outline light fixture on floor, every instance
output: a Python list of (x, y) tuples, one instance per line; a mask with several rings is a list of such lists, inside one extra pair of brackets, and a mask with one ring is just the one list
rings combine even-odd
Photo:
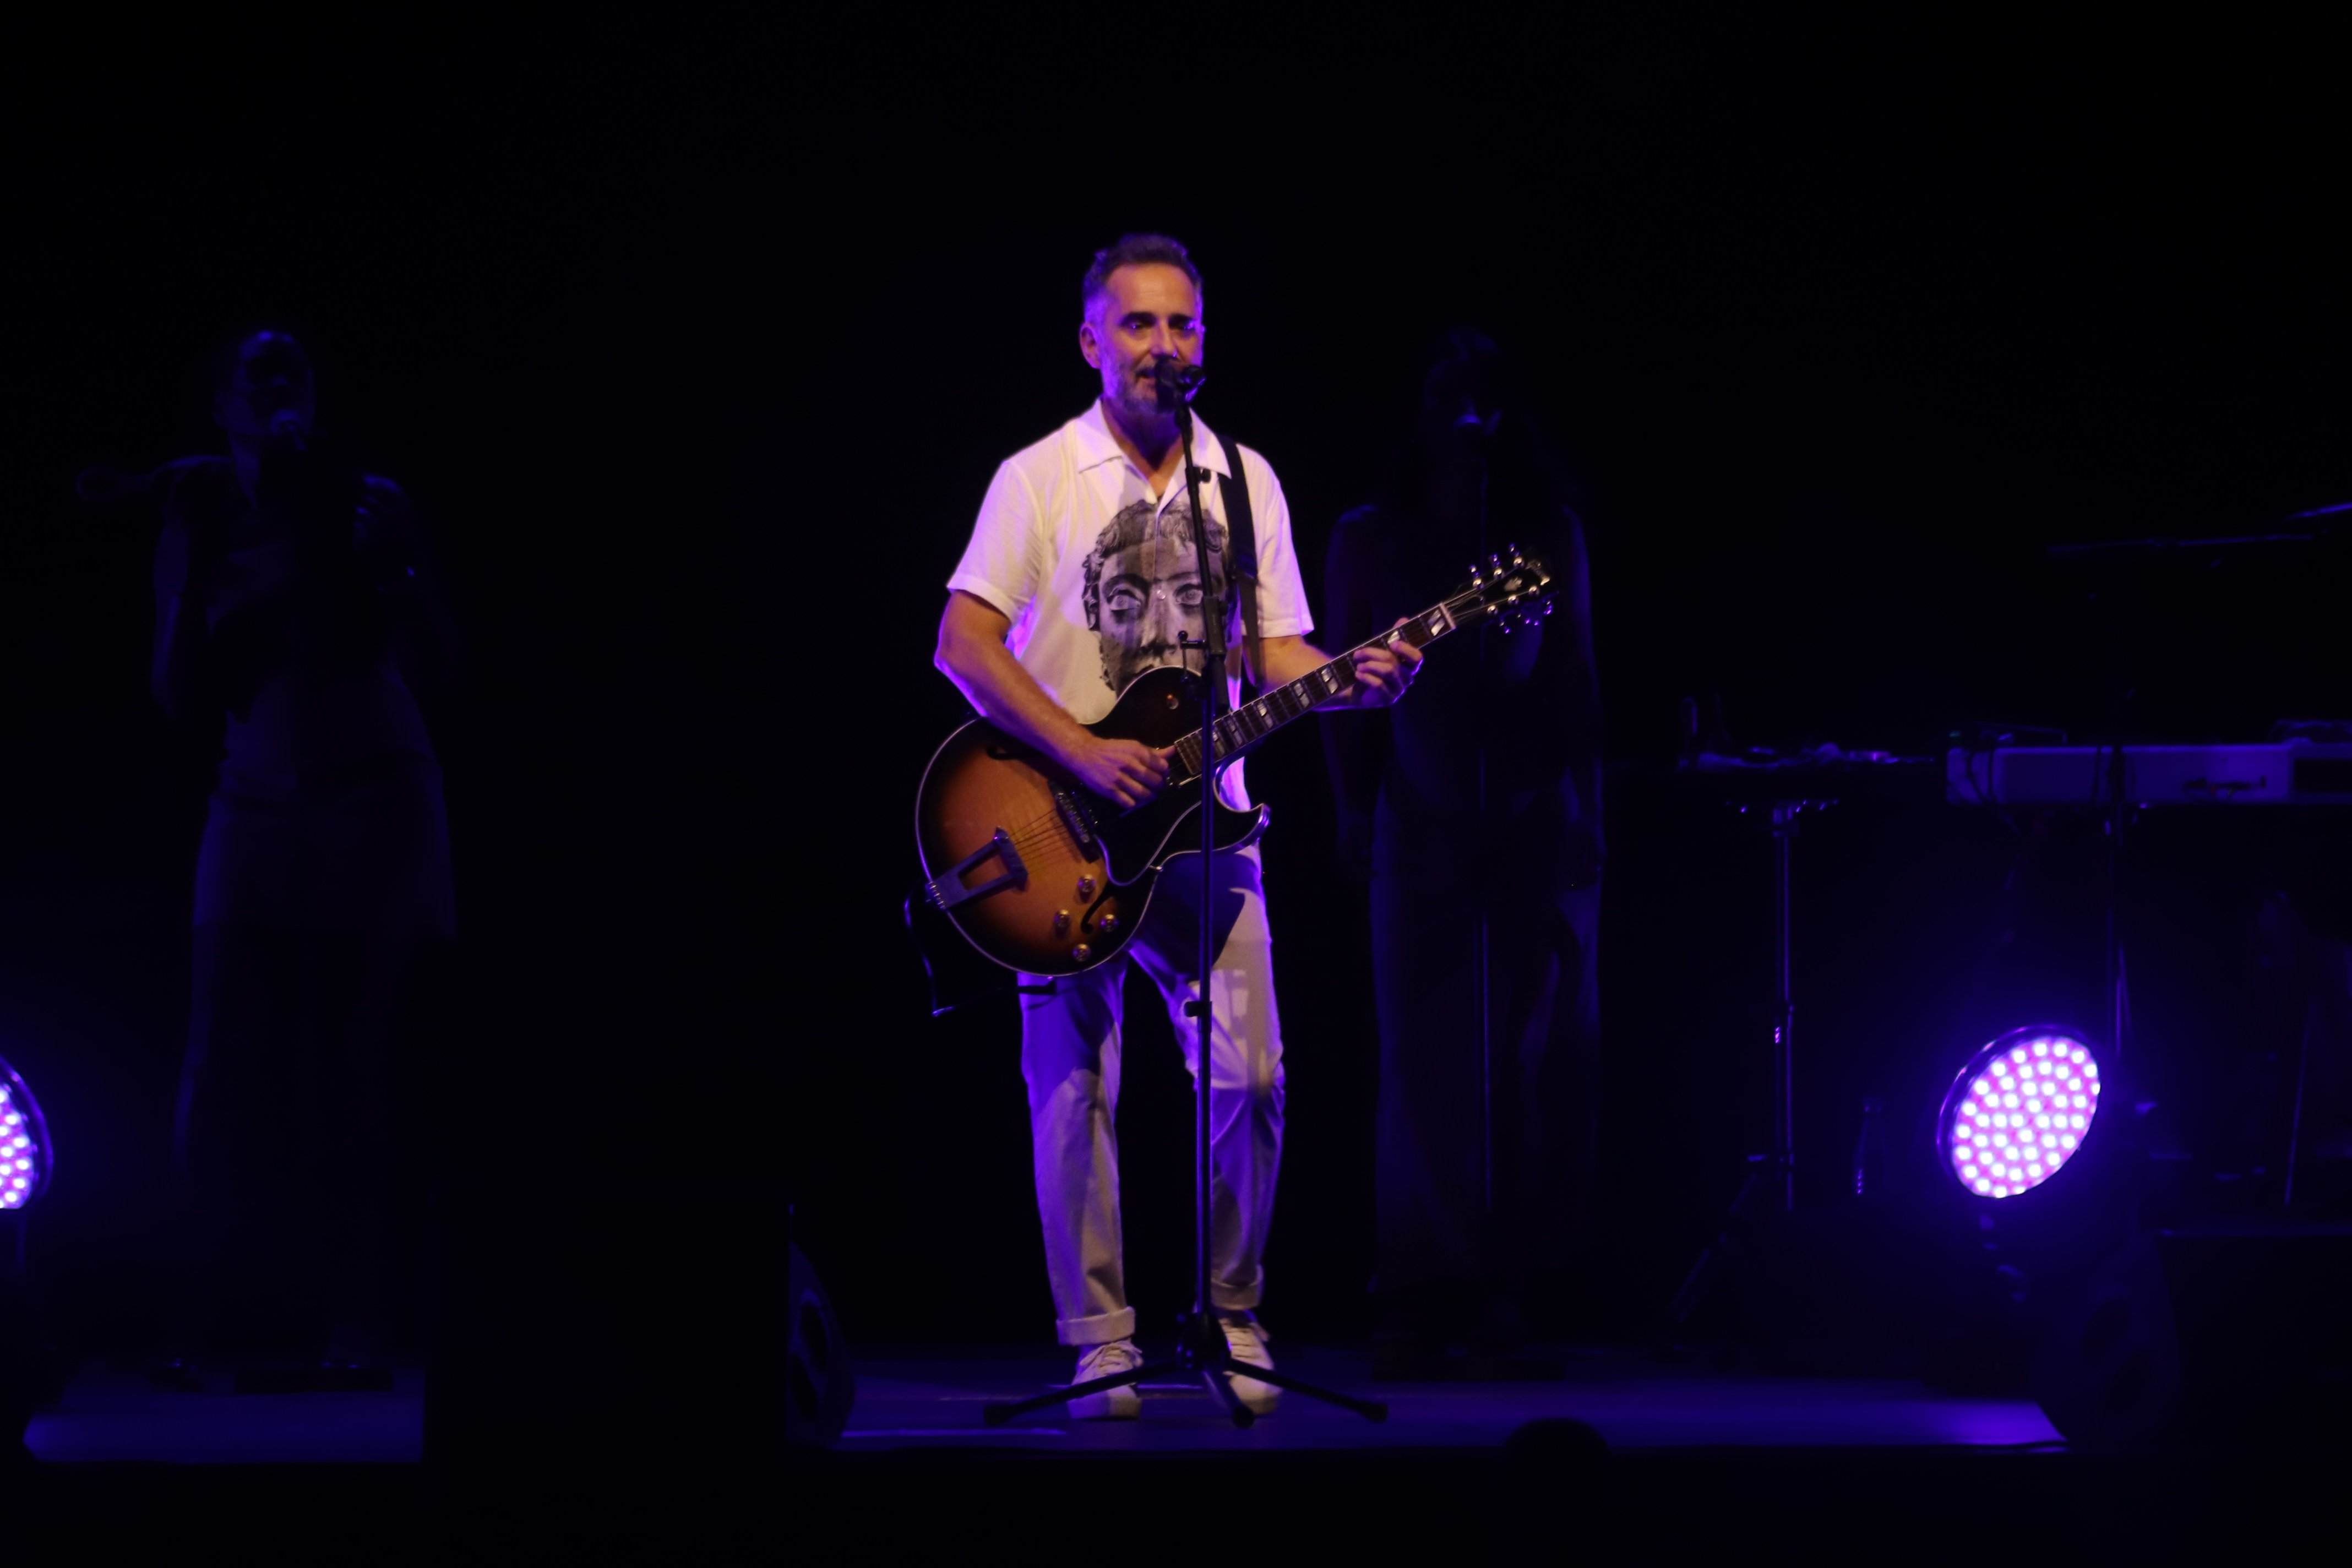
[(1938, 1163), (1965, 1191), (1980, 1199), (2003, 1200), (2020, 1196), (2051, 1179), (2078, 1154), (2095, 1121), (2100, 1097), (2099, 1068), (2094, 1052), (2078, 1036), (2059, 1027), (2033, 1026), (2010, 1030), (1979, 1049), (1951, 1085), (1937, 1120)]
[(34, 1096), (20, 1075), (4, 1059), (0, 1059), (0, 1214), (18, 1215), (0, 1227), (0, 1471), (31, 1464), (32, 1455), (23, 1439), (33, 1414), (54, 1405), (64, 1391), (64, 1371), (28, 1281), (27, 1223), (21, 1214), (46, 1190), (53, 1168), (52, 1152), (46, 1123)]
[(36, 1100), (21, 1076), (4, 1059), (0, 1059), (0, 1210), (20, 1210), (28, 1206), (47, 1188), (53, 1168), (52, 1149), (46, 1123)]

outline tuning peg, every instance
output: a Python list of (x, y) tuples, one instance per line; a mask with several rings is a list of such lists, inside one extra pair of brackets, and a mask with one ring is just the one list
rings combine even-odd
[(1517, 546), (1513, 543), (1506, 546), (1506, 552), (1510, 558), (1515, 565), (1523, 563)]
[(1550, 601), (1546, 601), (1542, 607), (1541, 614), (1548, 618), (1553, 612), (1554, 603)]
[(1490, 564), (1499, 569), (1501, 563), (1501, 556), (1498, 554), (1490, 555)]

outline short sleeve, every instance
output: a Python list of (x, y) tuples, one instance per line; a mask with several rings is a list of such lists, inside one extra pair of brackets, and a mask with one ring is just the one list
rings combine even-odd
[(1028, 481), (1013, 461), (1001, 465), (984, 498), (966, 549), (948, 584), (948, 588), (971, 593), (999, 610), (1010, 620), (1018, 621), (1035, 595), (1040, 575), (1043, 511)]
[(1261, 456), (1235, 445), (1251, 500), (1258, 558), (1258, 630), (1262, 637), (1303, 637), (1312, 632), (1314, 626), (1296, 554), (1287, 504), (1277, 478)]
[(413, 531), (416, 525), (415, 506), (406, 493), (397, 483), (383, 476), (369, 474), (362, 478), (362, 503), (379, 516), (387, 525), (404, 531)]

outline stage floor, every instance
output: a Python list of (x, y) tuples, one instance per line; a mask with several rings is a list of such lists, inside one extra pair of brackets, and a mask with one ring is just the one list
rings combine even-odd
[(225, 1465), (350, 1464), (415, 1464), (421, 1459), (424, 1436), (423, 1372), (415, 1368), (399, 1369), (391, 1393), (237, 1394), (226, 1390), (192, 1394), (153, 1389), (141, 1373), (92, 1363), (78, 1373), (57, 1406), (32, 1418), (25, 1442), (42, 1464), (145, 1463)]
[(1069, 1378), (1072, 1352), (852, 1347), (857, 1394), (847, 1431), (833, 1450), (795, 1456), (803, 1481), (784, 1529), (802, 1557), (821, 1562), (1031, 1563), (1102, 1547), (1125, 1562), (1199, 1561), (1203, 1539), (1173, 1524), (1181, 1515), (1206, 1520), (1215, 1549), (1313, 1560), (1412, 1558), (1454, 1563), (1806, 1556), (1832, 1560), (1976, 1561), (1985, 1539), (2161, 1561), (2194, 1545), (2238, 1555), (2333, 1525), (2336, 1461), (2233, 1438), (2232, 1456), (2087, 1454), (2069, 1447), (2029, 1400), (1942, 1395), (1916, 1382), (1732, 1374), (1625, 1351), (1573, 1355), (1557, 1382), (1371, 1384), (1364, 1353), (1275, 1343), (1282, 1368), (1391, 1408), (1380, 1425), (1294, 1394), (1250, 1428), (1234, 1429), (1208, 1392), (1167, 1377), (1148, 1384), (1140, 1420), (1079, 1423), (1046, 1408), (998, 1429), (982, 1425), (982, 1404), (1042, 1392)]
[[(1372, 1384), (1363, 1354), (1276, 1344), (1280, 1365), (1308, 1379), (1391, 1405), (1389, 1420), (1378, 1424), (1301, 1395), (1286, 1395), (1278, 1413), (1237, 1431), (1199, 1383), (1164, 1377), (1146, 1385), (1139, 1421), (1075, 1421), (1049, 1407), (995, 1429), (981, 1422), (982, 1404), (1042, 1392), (1067, 1381), (1073, 1354), (1057, 1349), (898, 1348), (856, 1355), (857, 1398), (841, 1447), (848, 1453), (981, 1446), (1048, 1453), (1150, 1453), (1497, 1447), (1528, 1422), (1568, 1417), (1593, 1427), (1615, 1454), (1692, 1448), (1967, 1447), (2055, 1452), (2063, 1442), (2031, 1401), (1941, 1396), (1915, 1383), (1730, 1375), (1621, 1352), (1570, 1352), (1564, 1381), (1523, 1383)], [(59, 1405), (33, 1419), (26, 1444), (43, 1463), (303, 1464), (415, 1464), (422, 1455), (423, 1373), (404, 1368), (391, 1394), (192, 1394), (155, 1391), (136, 1373), (91, 1365), (76, 1377)]]
[(1075, 1421), (1050, 1406), (993, 1429), (982, 1425), (983, 1403), (1024, 1397), (1067, 1382), (1076, 1352), (916, 1349), (861, 1354), (856, 1359), (856, 1399), (841, 1447), (854, 1452), (977, 1445), (1054, 1452), (1320, 1451), (1394, 1448), (1496, 1448), (1528, 1422), (1568, 1417), (1596, 1429), (1613, 1453), (1722, 1447), (1968, 1447), (2055, 1451), (2063, 1441), (2031, 1401), (1941, 1396), (1915, 1383), (1739, 1376), (1668, 1364), (1629, 1352), (1584, 1352), (1566, 1356), (1567, 1377), (1558, 1382), (1372, 1384), (1365, 1355), (1276, 1344), (1277, 1365), (1302, 1377), (1391, 1407), (1381, 1424), (1297, 1394), (1286, 1394), (1278, 1412), (1238, 1431), (1201, 1384), (1165, 1377), (1144, 1385), (1143, 1416), (1135, 1421)]

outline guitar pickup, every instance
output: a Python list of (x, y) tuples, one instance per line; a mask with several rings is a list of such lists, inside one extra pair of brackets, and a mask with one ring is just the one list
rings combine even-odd
[(1069, 789), (1057, 787), (1053, 792), (1056, 808), (1065, 825), (1090, 859), (1097, 846), (1097, 837), (1091, 815), (1086, 805)]
[[(946, 910), (962, 902), (1026, 881), (1026, 868), (1007, 834), (1000, 828), (979, 848), (923, 886), (923, 897), (934, 908)], [(963, 881), (964, 875), (992, 857), (1000, 858), (1003, 869), (997, 878), (969, 887)]]

